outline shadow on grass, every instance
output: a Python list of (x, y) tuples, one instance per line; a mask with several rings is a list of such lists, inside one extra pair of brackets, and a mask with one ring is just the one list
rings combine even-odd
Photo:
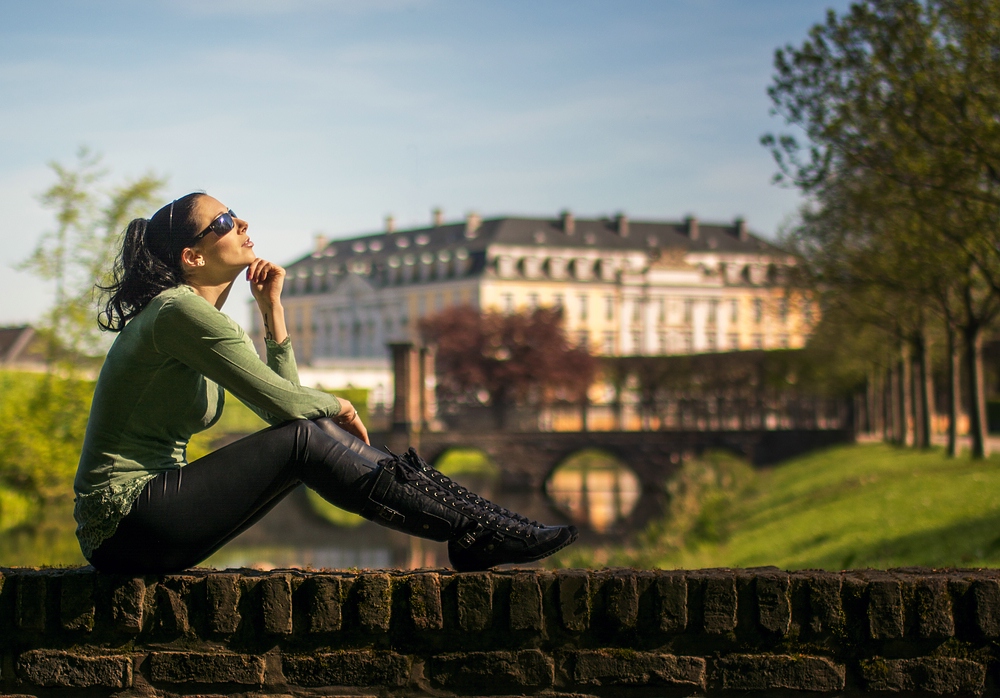
[[(871, 567), (881, 569), (910, 566), (947, 567), (983, 567), (1000, 565), (1000, 512), (992, 515), (947, 526), (879, 541), (868, 546), (847, 548), (846, 546), (810, 558), (808, 554), (799, 559), (798, 568), (821, 568), (831, 570)], [(827, 537), (821, 534), (820, 540), (810, 541), (820, 546)]]

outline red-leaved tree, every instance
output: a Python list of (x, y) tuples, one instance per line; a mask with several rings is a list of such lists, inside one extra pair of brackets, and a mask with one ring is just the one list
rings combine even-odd
[(555, 400), (582, 401), (595, 376), (596, 361), (585, 348), (572, 346), (562, 325), (562, 313), (558, 309), (540, 308), (528, 313), (505, 314), (495, 311), (482, 312), (470, 306), (455, 306), (423, 319), (420, 328), (425, 341), (437, 346), (436, 368), (439, 394), (444, 399), (473, 402), (485, 390), (496, 413), (498, 427), (503, 428), (506, 411), (510, 406), (520, 403), (544, 404)]

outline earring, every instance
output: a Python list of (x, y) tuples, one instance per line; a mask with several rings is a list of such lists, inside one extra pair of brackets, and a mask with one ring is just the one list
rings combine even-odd
[(199, 260), (197, 264), (197, 266), (204, 266), (204, 260)]

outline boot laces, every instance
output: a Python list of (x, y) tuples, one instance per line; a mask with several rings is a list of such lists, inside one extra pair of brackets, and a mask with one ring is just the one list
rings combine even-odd
[[(419, 465), (419, 458), (411, 448), (410, 453), (399, 455), (390, 452), (391, 457), (381, 460), (379, 465), (392, 465), (398, 480), (407, 482), (423, 490), (429, 495), (460, 511), (468, 517), (497, 531), (507, 532), (522, 537), (536, 537), (533, 528), (540, 526), (522, 517), (517, 518), (506, 516), (494, 505), (495, 509), (481, 505), (477, 502), (457, 494), (447, 487), (442, 485)], [(455, 487), (464, 490), (456, 484)]]
[(541, 527), (541, 524), (522, 515), (494, 503), (458, 484), (422, 459), (415, 450), (411, 447), (405, 456), (411, 461), (412, 465), (420, 470), (433, 480), (443, 487), (481, 507), (499, 515), (513, 520), (528, 526)]

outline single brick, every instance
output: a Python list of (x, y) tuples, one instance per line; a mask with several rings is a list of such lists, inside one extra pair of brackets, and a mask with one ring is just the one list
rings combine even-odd
[(759, 691), (783, 689), (790, 690), (830, 692), (844, 690), (846, 670), (844, 666), (824, 657), (793, 655), (733, 655), (716, 660), (714, 678), (723, 690), (750, 690)]
[(189, 652), (152, 652), (149, 659), (150, 675), (152, 682), (180, 684), (188, 683), (205, 684), (226, 684), (263, 685), (265, 668), (264, 658), (257, 656), (216, 652), (209, 653)]
[(495, 695), (504, 692), (518, 693), (526, 689), (538, 690), (552, 686), (554, 679), (554, 662), (539, 650), (524, 650), (516, 652), (477, 652), (455, 653), (433, 656), (428, 663), (430, 678), (434, 686), (458, 693), (487, 693)]
[(493, 578), (489, 573), (470, 573), (460, 575), (457, 580), (457, 600), (458, 620), (460, 628), (467, 632), (480, 632), (492, 626), (493, 606), (492, 598), (493, 590)]
[(16, 624), (19, 629), (26, 631), (41, 632), (45, 630), (46, 615), (47, 575), (35, 572), (26, 572), (17, 577), (15, 600), (15, 614)]
[(354, 586), (356, 596), (358, 620), (361, 627), (367, 631), (384, 632), (389, 631), (391, 610), (391, 589), (389, 575), (384, 573), (370, 573), (359, 575)]
[(636, 575), (634, 571), (615, 571), (605, 585), (606, 595), (606, 616), (611, 627), (622, 630), (634, 628), (637, 622), (639, 606), (639, 593)]
[(709, 634), (723, 634), (735, 630), (737, 619), (737, 597), (736, 582), (734, 574), (721, 572), (705, 577), (703, 595), (704, 631)]
[(579, 686), (616, 686), (620, 685), (643, 686), (661, 686), (705, 688), (706, 662), (702, 657), (681, 657), (673, 655), (618, 649), (582, 650), (567, 653), (563, 663), (564, 669), (571, 682)]
[(661, 631), (671, 633), (681, 633), (687, 628), (688, 616), (687, 608), (688, 602), (688, 592), (687, 581), (682, 573), (662, 573), (657, 575), (656, 584), (656, 591), (659, 619), (659, 627)]
[(91, 571), (78, 571), (65, 572), (60, 581), (60, 625), (65, 630), (80, 630), (88, 632), (93, 631), (95, 620), (94, 587), (94, 576)]
[(878, 658), (861, 661), (861, 673), (869, 691), (902, 692), (917, 692), (944, 695), (955, 694), (978, 695), (984, 692), (986, 673), (985, 666), (972, 660), (941, 657), (908, 659), (884, 659)]
[(190, 629), (188, 610), (180, 591), (161, 584), (156, 587), (156, 627), (162, 632), (173, 635), (180, 634), (186, 634)]
[(560, 617), (564, 628), (573, 632), (583, 632), (589, 627), (590, 619), (590, 575), (584, 570), (568, 570), (557, 574), (557, 586)]
[(902, 595), (902, 584), (897, 580), (873, 580), (869, 585), (868, 623), (871, 637), (876, 640), (902, 638), (904, 629), (904, 613)]
[(954, 636), (955, 632), (955, 626), (952, 599), (949, 591), (947, 579), (939, 577), (930, 577), (919, 580), (916, 585), (914, 595), (917, 618), (916, 626), (917, 636), (925, 638), (942, 639)]
[(412, 622), (417, 630), (439, 630), (443, 628), (443, 614), (441, 598), (441, 588), (439, 575), (435, 573), (422, 573), (409, 576), (409, 603)]
[(262, 628), (265, 633), (273, 635), (287, 635), (292, 633), (292, 598), (290, 574), (272, 574), (263, 578), (258, 585), (262, 615)]
[(17, 661), (17, 672), (24, 681), (40, 687), (55, 687), (78, 688), (97, 687), (122, 689), (132, 686), (132, 661), (130, 657), (119, 655), (86, 655), (63, 651), (49, 650), (33, 650), (21, 654)]
[(305, 687), (338, 686), (362, 686), (401, 687), (407, 684), (412, 661), (409, 657), (390, 652), (380, 652), (369, 650), (346, 650), (338, 652), (314, 654), (305, 656), (285, 655), (282, 659), (283, 673), (289, 684)]
[(340, 577), (322, 575), (314, 577), (308, 581), (306, 590), (310, 594), (308, 622), (308, 632), (313, 633), (319, 633), (334, 632), (340, 630), (342, 621), (342, 586)]
[(510, 599), (510, 630), (531, 630), (540, 631), (543, 627), (543, 602), (542, 591), (536, 574), (530, 573), (517, 573), (511, 578)]
[(133, 578), (115, 577), (113, 583), (111, 597), (112, 622), (115, 630), (123, 633), (134, 634), (141, 632), (143, 623), (145, 594), (146, 590), (145, 582), (140, 578)]
[(235, 632), (240, 624), (241, 618), (239, 611), (240, 591), (240, 575), (229, 573), (210, 574), (205, 581), (205, 591), (206, 595), (208, 628), (211, 633), (218, 634), (230, 634)]
[(787, 574), (764, 574), (756, 577), (755, 586), (758, 609), (758, 623), (765, 631), (783, 636), (787, 634), (790, 628), (791, 618), (791, 608), (789, 595), (790, 589), (790, 581)]
[(843, 627), (845, 620), (841, 593), (842, 585), (841, 575), (828, 573), (812, 573), (804, 580), (808, 590), (809, 616), (809, 628), (815, 633), (821, 633), (834, 631)]
[(993, 579), (977, 579), (972, 586), (972, 602), (975, 625), (984, 638), (993, 639), (1000, 637), (1000, 581)]

